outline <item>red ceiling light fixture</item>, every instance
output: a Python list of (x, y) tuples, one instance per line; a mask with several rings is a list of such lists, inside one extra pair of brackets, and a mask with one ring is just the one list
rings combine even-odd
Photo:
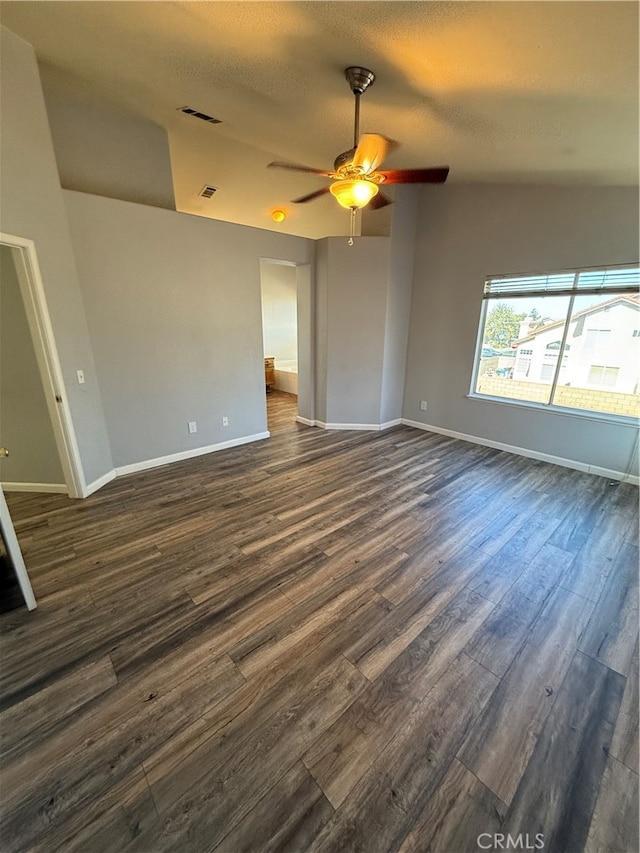
[(419, 169), (397, 170), (380, 170), (380, 166), (388, 153), (399, 144), (379, 134), (371, 133), (360, 135), (360, 97), (375, 80), (375, 74), (368, 69), (353, 65), (345, 70), (345, 76), (355, 97), (354, 138), (353, 147), (339, 155), (335, 160), (333, 170), (326, 171), (285, 162), (271, 162), (270, 167), (306, 172), (331, 178), (334, 183), (292, 201), (295, 203), (305, 203), (330, 192), (341, 206), (351, 210), (351, 223), (349, 244), (353, 245), (356, 212), (370, 204), (372, 209), (378, 209), (392, 202), (380, 189), (381, 184), (414, 183), (445, 183), (449, 172), (449, 166)]

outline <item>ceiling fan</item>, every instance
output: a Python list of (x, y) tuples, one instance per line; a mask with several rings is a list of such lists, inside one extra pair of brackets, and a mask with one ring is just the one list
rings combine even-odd
[(331, 178), (333, 183), (313, 192), (293, 200), (292, 203), (306, 203), (330, 192), (344, 208), (351, 209), (351, 236), (349, 242), (353, 243), (355, 212), (369, 204), (372, 209), (379, 209), (391, 203), (391, 199), (379, 189), (381, 184), (420, 183), (445, 183), (449, 170), (448, 166), (429, 168), (397, 170), (383, 170), (379, 168), (387, 154), (399, 144), (379, 134), (367, 133), (360, 136), (359, 129), (360, 97), (375, 80), (374, 73), (365, 68), (355, 66), (345, 69), (345, 76), (355, 97), (354, 146), (341, 154), (335, 159), (333, 171), (327, 171), (285, 162), (271, 162), (268, 167), (306, 172)]

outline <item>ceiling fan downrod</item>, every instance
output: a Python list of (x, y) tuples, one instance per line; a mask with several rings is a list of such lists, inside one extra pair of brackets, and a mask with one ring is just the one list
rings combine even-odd
[[(349, 66), (345, 71), (345, 76), (354, 95), (355, 99), (354, 132), (354, 137), (353, 148), (357, 148), (360, 135), (360, 97), (364, 92), (375, 80), (375, 74), (369, 70), (365, 68), (357, 66)], [(350, 215), (350, 234), (348, 242), (350, 246), (354, 245), (355, 228), (356, 220), (356, 208), (351, 208)]]
[(354, 137), (354, 148), (357, 147), (360, 135), (359, 131), (360, 109), (360, 97), (375, 80), (375, 74), (366, 68), (356, 66), (352, 66), (345, 69), (345, 76), (355, 97)]

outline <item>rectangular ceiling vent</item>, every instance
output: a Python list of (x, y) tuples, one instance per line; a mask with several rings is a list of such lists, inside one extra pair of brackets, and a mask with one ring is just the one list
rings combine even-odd
[(200, 191), (199, 196), (209, 199), (217, 192), (217, 188), (213, 186), (207, 185)]
[(195, 117), (207, 122), (212, 123), (221, 123), (221, 120), (220, 120), (201, 112), (187, 106), (176, 109), (184, 113)]

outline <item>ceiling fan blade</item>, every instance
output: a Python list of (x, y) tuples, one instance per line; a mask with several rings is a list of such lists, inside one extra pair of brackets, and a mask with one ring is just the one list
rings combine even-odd
[(378, 134), (368, 133), (361, 135), (353, 159), (353, 166), (361, 168), (364, 174), (368, 174), (377, 169), (390, 151), (397, 147), (398, 143)]
[(311, 167), (307, 167), (292, 163), (275, 161), (268, 164), (267, 168), (278, 168), (315, 174), (328, 177), (332, 175), (333, 173)]
[(439, 167), (420, 169), (414, 169), (379, 171), (379, 174), (384, 176), (384, 183), (390, 184), (409, 183), (445, 183), (449, 172), (449, 166)]
[(379, 190), (376, 196), (372, 198), (368, 205), (369, 208), (374, 209), (379, 209), (393, 203), (391, 199), (385, 194), (380, 190)]
[(320, 189), (296, 199), (292, 200), (292, 203), (305, 203), (315, 199), (329, 192), (329, 185)]

